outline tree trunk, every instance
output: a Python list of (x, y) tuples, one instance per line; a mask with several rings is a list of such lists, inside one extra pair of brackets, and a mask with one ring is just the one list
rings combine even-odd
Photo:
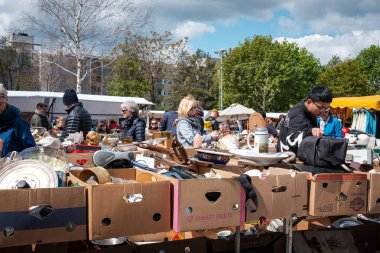
[(77, 81), (76, 86), (76, 90), (77, 94), (80, 94), (81, 92), (81, 86), (82, 78), (81, 80), (82, 75), (81, 77), (82, 71), (82, 64), (81, 60), (77, 59), (77, 73), (76, 77)]

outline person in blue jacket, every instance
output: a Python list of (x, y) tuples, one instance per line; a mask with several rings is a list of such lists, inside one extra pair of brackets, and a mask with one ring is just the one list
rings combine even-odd
[(21, 152), (23, 150), (27, 148), (35, 146), (36, 144), (31, 134), (30, 128), (27, 122), (22, 118), (20, 114), (20, 110), (14, 106), (8, 104), (8, 93), (1, 83), (0, 85), (0, 138), (2, 141), (2, 157), (13, 151)]
[(324, 137), (325, 136), (330, 136), (338, 138), (343, 138), (342, 130), (343, 126), (341, 122), (337, 118), (332, 115), (331, 116), (330, 110), (324, 110), (321, 112), (321, 116), (317, 118), (317, 123), (319, 127), (323, 132)]
[(171, 131), (174, 136), (178, 135), (177, 134), (176, 128), (178, 115), (177, 111), (169, 110), (167, 111), (165, 111), (163, 115), (163, 118), (160, 125), (160, 131)]

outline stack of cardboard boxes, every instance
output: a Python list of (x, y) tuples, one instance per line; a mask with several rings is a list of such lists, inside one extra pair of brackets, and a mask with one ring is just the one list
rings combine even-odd
[[(380, 212), (380, 175), (364, 173), (340, 174), (320, 174), (312, 176), (308, 173), (291, 171), (280, 168), (269, 168), (269, 174), (262, 177), (251, 176), (251, 184), (257, 196), (257, 205), (254, 209), (250, 208), (254, 203), (246, 200), (246, 194), (236, 177), (239, 175), (229, 171), (229, 165), (217, 169), (199, 166), (197, 172), (203, 174), (209, 172), (217, 176), (213, 178), (180, 180), (138, 169), (109, 169), (110, 176), (137, 181), (132, 183), (89, 185), (77, 178), (74, 172), (68, 179), (75, 187), (64, 187), (52, 189), (32, 189), (0, 190), (2, 202), (0, 206), (0, 223), (3, 231), (0, 235), (0, 247), (57, 242), (84, 240), (95, 240), (123, 236), (133, 237), (137, 235), (173, 231), (178, 233), (189, 231), (204, 231), (221, 228), (241, 226), (262, 219), (280, 219), (294, 217), (320, 216), (326, 217)], [(194, 252), (222, 252), (218, 241), (207, 241), (193, 233), (182, 241), (139, 245), (139, 252), (153, 252), (165, 249), (165, 252), (186, 252), (187, 248)], [(92, 166), (92, 153), (68, 154), (67, 161), (78, 165), (78, 160), (85, 159), (87, 166)], [(277, 241), (274, 234), (269, 234), (262, 237), (256, 235), (256, 247), (265, 237), (268, 242)], [(255, 246), (253, 238), (243, 237), (242, 241), (247, 240), (247, 247)], [(141, 201), (130, 201), (128, 196), (141, 195)], [(41, 207), (37, 217), (30, 214), (34, 207)], [(343, 235), (346, 239), (351, 236)]]

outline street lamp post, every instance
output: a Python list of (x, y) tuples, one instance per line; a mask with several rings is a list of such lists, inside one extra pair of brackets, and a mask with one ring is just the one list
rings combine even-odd
[(220, 100), (220, 109), (222, 112), (223, 108), (223, 57), (226, 53), (226, 51), (225, 49), (222, 49), (214, 51), (214, 53), (219, 55), (220, 59), (220, 88), (219, 86), (220, 91), (218, 92), (220, 92), (219, 96)]

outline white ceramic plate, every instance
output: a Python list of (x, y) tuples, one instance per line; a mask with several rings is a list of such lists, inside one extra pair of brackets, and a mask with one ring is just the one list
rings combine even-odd
[(288, 155), (283, 153), (258, 153), (252, 150), (230, 150), (230, 153), (234, 154), (242, 158), (252, 160), (258, 163), (263, 164), (274, 164), (288, 157)]

